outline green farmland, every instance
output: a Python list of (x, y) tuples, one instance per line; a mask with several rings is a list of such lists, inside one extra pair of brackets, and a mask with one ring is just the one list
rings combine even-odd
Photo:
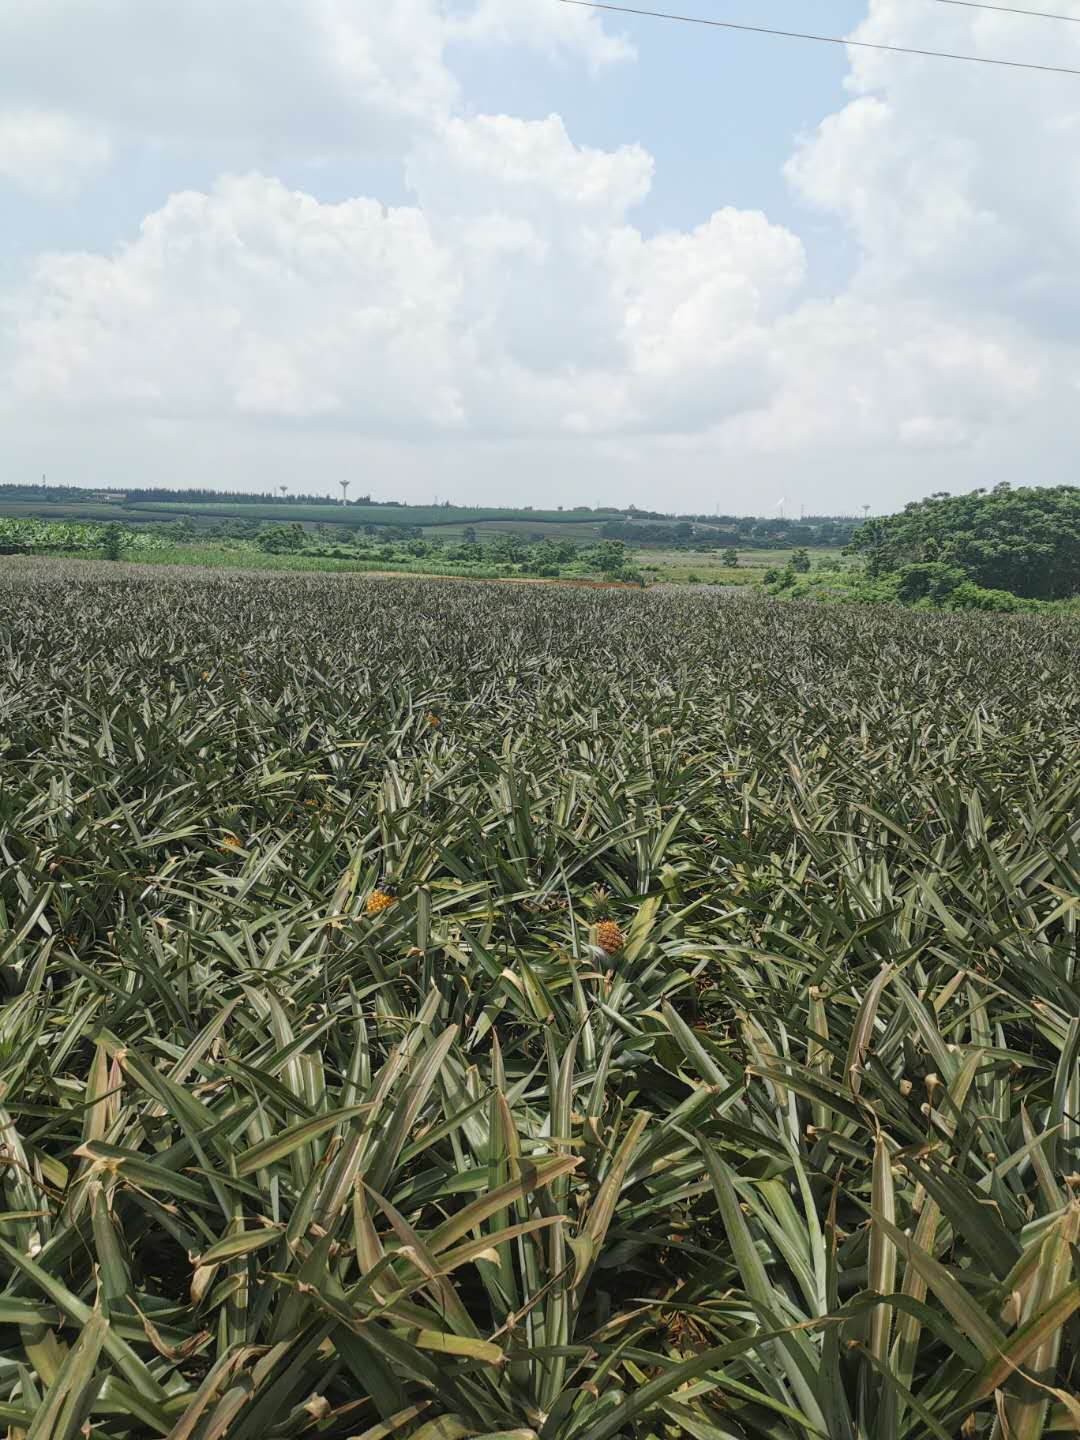
[[(470, 523), (480, 543), (502, 534), (560, 540), (571, 540), (584, 545), (597, 543), (602, 537), (603, 517), (592, 520), (571, 517), (555, 521), (530, 516), (516, 520), (483, 520)], [(424, 525), (425, 536), (440, 538), (448, 543), (460, 542), (464, 537), (466, 523), (457, 523), (434, 526)]]
[[(140, 516), (163, 519), (188, 516), (196, 520), (241, 519), (336, 524), (352, 527), (392, 525), (419, 526), (423, 528), (463, 527), (488, 522), (515, 522), (519, 526), (542, 522), (552, 527), (590, 521), (592, 512), (515, 510), (510, 508), (490, 508), (341, 504), (329, 501), (323, 504), (306, 504), (283, 500), (279, 502), (231, 504), (227, 502), (216, 503), (140, 501), (129, 508)], [(128, 511), (128, 505), (103, 504), (102, 509)]]
[(49, 520), (119, 520), (124, 523), (161, 524), (183, 518), (203, 525), (228, 520), (337, 525), (353, 528), (368, 526), (418, 526), (427, 531), (457, 538), (467, 525), (481, 532), (496, 533), (505, 530), (520, 534), (533, 529), (540, 533), (596, 540), (601, 525), (612, 517), (611, 513), (583, 510), (549, 511), (507, 507), (486, 507), (341, 504), (329, 498), (323, 503), (305, 503), (284, 499), (269, 499), (265, 503), (209, 502), (162, 499), (130, 501), (120, 497), (105, 500), (88, 490), (84, 497), (70, 490), (60, 499), (0, 494), (0, 516), (31, 517)]
[[(649, 547), (637, 550), (634, 555), (635, 560), (651, 582), (690, 583), (695, 576), (700, 583), (727, 585), (759, 585), (766, 571), (788, 565), (794, 553), (793, 549), (758, 550), (737, 550), (737, 565), (732, 567), (725, 563), (724, 552), (720, 550), (695, 551)], [(808, 548), (807, 553), (812, 563), (839, 555), (836, 549)]]
[(1080, 627), (1069, 619), (802, 606), (679, 591), (579, 590), (326, 575), (248, 574), (10, 558), (0, 563), (0, 1142), (0, 1419), (23, 1440), (350, 1440), (681, 1440), (989, 1440), (1075, 1433), (1080, 1301), (1080, 989), (1076, 947), (1080, 860)]

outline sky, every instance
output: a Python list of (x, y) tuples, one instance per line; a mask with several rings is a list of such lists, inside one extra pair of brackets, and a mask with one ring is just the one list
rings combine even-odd
[[(422, 502), (631, 505), (667, 511), (881, 513), (940, 489), (1075, 482), (1080, 409), (1080, 78), (810, 43), (583, 9), (549, 0), (61, 0), (6, 0), (0, 11), (0, 481), (292, 489)], [(1080, 68), (1080, 25), (923, 0), (679, 0), (677, 12), (870, 41)], [(1080, 20), (1080, 0), (1055, 0), (1055, 8)]]

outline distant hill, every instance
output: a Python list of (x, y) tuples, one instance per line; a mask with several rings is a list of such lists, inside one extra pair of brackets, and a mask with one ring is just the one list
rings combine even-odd
[(185, 522), (202, 529), (223, 522), (301, 523), (306, 527), (333, 525), (379, 533), (439, 534), (448, 539), (459, 539), (469, 527), (480, 537), (509, 532), (531, 539), (562, 537), (585, 543), (614, 538), (634, 547), (736, 546), (743, 548), (776, 548), (795, 545), (842, 545), (849, 540), (856, 522), (849, 517), (812, 517), (804, 521), (724, 515), (681, 515), (619, 507), (576, 507), (572, 509), (536, 509), (529, 507), (416, 506), (358, 497), (344, 504), (327, 496), (190, 490), (104, 488), (92, 490), (75, 487), (0, 484), (0, 516), (96, 521), (119, 518), (134, 526)]

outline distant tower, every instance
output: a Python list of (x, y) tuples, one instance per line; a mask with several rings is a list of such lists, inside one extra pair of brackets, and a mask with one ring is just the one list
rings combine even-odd
[(863, 504), (862, 508), (864, 516), (864, 522), (868, 517), (870, 508), (870, 504)]
[(338, 482), (342, 490), (342, 502), (343, 506), (347, 504), (347, 499), (346, 492), (351, 482), (348, 480), (342, 480)]
[(283, 484), (278, 487), (281, 493), (283, 498), (287, 495), (287, 486)]

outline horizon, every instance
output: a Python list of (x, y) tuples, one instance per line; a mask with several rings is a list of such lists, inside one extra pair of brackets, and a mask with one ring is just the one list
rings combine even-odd
[(635, 515), (639, 518), (688, 519), (698, 518), (725, 519), (785, 520), (795, 524), (829, 520), (856, 520), (870, 518), (851, 512), (808, 510), (796, 516), (774, 507), (764, 511), (707, 510), (683, 511), (663, 511), (654, 506), (578, 503), (571, 505), (472, 503), (437, 497), (429, 501), (380, 498), (368, 493), (343, 499), (331, 492), (304, 491), (282, 494), (282, 484), (263, 491), (217, 489), (204, 485), (157, 485), (150, 483), (115, 485), (88, 482), (46, 481), (0, 481), (0, 494), (9, 491), (83, 490), (103, 494), (123, 494), (158, 491), (164, 494), (192, 494), (220, 495), (223, 501), (244, 496), (274, 504), (292, 500), (318, 503), (322, 501), (339, 509), (365, 505), (380, 508), (476, 510), (482, 511), (504, 510), (516, 513), (536, 511), (538, 515), (586, 513), (599, 514)]

